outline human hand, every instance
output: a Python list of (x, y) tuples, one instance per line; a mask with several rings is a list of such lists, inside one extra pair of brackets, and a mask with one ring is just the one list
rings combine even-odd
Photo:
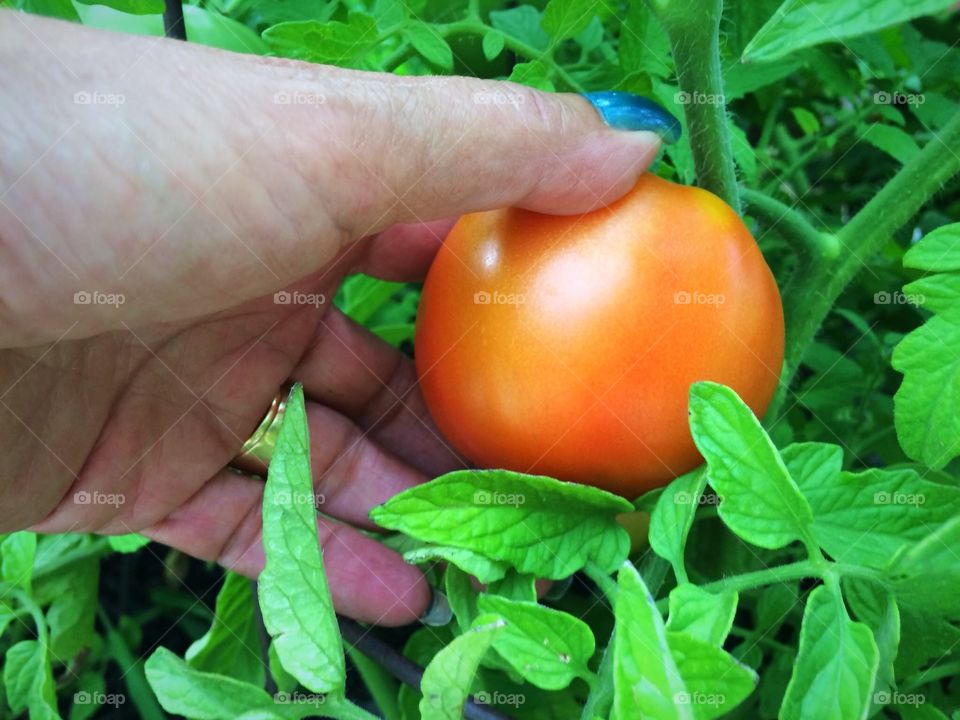
[[(0, 128), (5, 139), (0, 185), (0, 429), (7, 455), (0, 481), (0, 531), (139, 533), (255, 578), (261, 569), (261, 480), (227, 468), (284, 382), (301, 381), (307, 394), (314, 482), (323, 501), (318, 526), (334, 603), (341, 612), (367, 622), (398, 625), (420, 616), (429, 602), (429, 588), (418, 570), (357, 528), (373, 529), (367, 511), (402, 489), (463, 464), (436, 431), (424, 408), (410, 361), (329, 306), (343, 276), (359, 270), (384, 279), (420, 280), (444, 234), (458, 214), (510, 205), (555, 213), (579, 213), (612, 201), (631, 188), (659, 148), (654, 133), (613, 131), (583, 97), (540, 93), (520, 86), (459, 78), (405, 78), (231, 54), (176, 42), (117, 35), (0, 11), (0, 55), (7, 70), (0, 78)], [(311, 302), (279, 305), (273, 293), (284, 290)], [(105, 102), (78, 105), (77, 92)]]

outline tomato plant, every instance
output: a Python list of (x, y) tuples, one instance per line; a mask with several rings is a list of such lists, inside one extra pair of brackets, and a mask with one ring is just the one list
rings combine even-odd
[(701, 462), (687, 424), (688, 392), (693, 383), (706, 379), (730, 386), (761, 416), (774, 393), (783, 357), (783, 317), (777, 285), (748, 229), (728, 205), (705, 190), (676, 184), (646, 173), (630, 193), (608, 207), (581, 216), (549, 216), (512, 208), (464, 216), (449, 234), (426, 279), (419, 309), (415, 355), (425, 401), (441, 431), (462, 453), (482, 467), (498, 467), (591, 484), (632, 498), (689, 470)]

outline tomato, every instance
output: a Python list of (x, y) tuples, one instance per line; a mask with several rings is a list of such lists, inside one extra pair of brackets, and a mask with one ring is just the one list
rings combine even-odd
[[(255, 32), (246, 26), (228, 17), (191, 5), (183, 5), (185, 32), (189, 41), (240, 53), (265, 54), (270, 51), (264, 40)], [(84, 25), (133, 34), (159, 36), (165, 35), (162, 14), (138, 15), (126, 13), (107, 7), (77, 4), (77, 10)]]
[(688, 391), (693, 382), (708, 380), (730, 385), (759, 416), (775, 392), (783, 358), (784, 330), (780, 291), (754, 240), (736, 213), (714, 194), (646, 174), (628, 194), (609, 207), (578, 216), (549, 216), (515, 208), (464, 215), (450, 232), (427, 274), (418, 315), (415, 342), (417, 372), (426, 404), (439, 429), (460, 452), (475, 463), (592, 485), (632, 498), (697, 466), (702, 461), (691, 439), (687, 420)]

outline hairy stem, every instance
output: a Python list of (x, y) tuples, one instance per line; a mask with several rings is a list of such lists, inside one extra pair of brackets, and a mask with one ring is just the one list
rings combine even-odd
[(841, 256), (833, 262), (820, 261), (805, 280), (794, 292), (797, 309), (787, 315), (786, 365), (782, 383), (788, 387), (801, 362), (803, 355), (826, 317), (845, 287), (892, 235), (903, 227), (936, 193), (949, 180), (960, 171), (960, 114), (958, 114), (927, 143), (921, 152), (906, 164), (852, 219), (838, 234)]
[(681, 93), (698, 184), (722, 198), (739, 213), (740, 209), (739, 197), (724, 100), (719, 47), (719, 25), (722, 12), (722, 0), (646, 0), (660, 21), (670, 39)]

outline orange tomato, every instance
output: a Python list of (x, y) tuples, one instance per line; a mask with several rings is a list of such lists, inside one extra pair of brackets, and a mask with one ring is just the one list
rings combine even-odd
[(479, 466), (508, 469), (592, 485), (632, 498), (697, 466), (702, 461), (691, 439), (686, 416), (690, 384), (704, 379), (731, 386), (759, 416), (775, 392), (783, 358), (784, 330), (781, 301), (776, 283), (755, 241), (734, 210), (705, 190), (675, 184), (647, 173), (627, 195), (608, 207), (578, 216), (549, 216), (515, 208), (465, 215), (450, 232), (429, 271), (419, 307), (415, 343), (416, 364), (423, 394), (436, 424), (456, 449)]

